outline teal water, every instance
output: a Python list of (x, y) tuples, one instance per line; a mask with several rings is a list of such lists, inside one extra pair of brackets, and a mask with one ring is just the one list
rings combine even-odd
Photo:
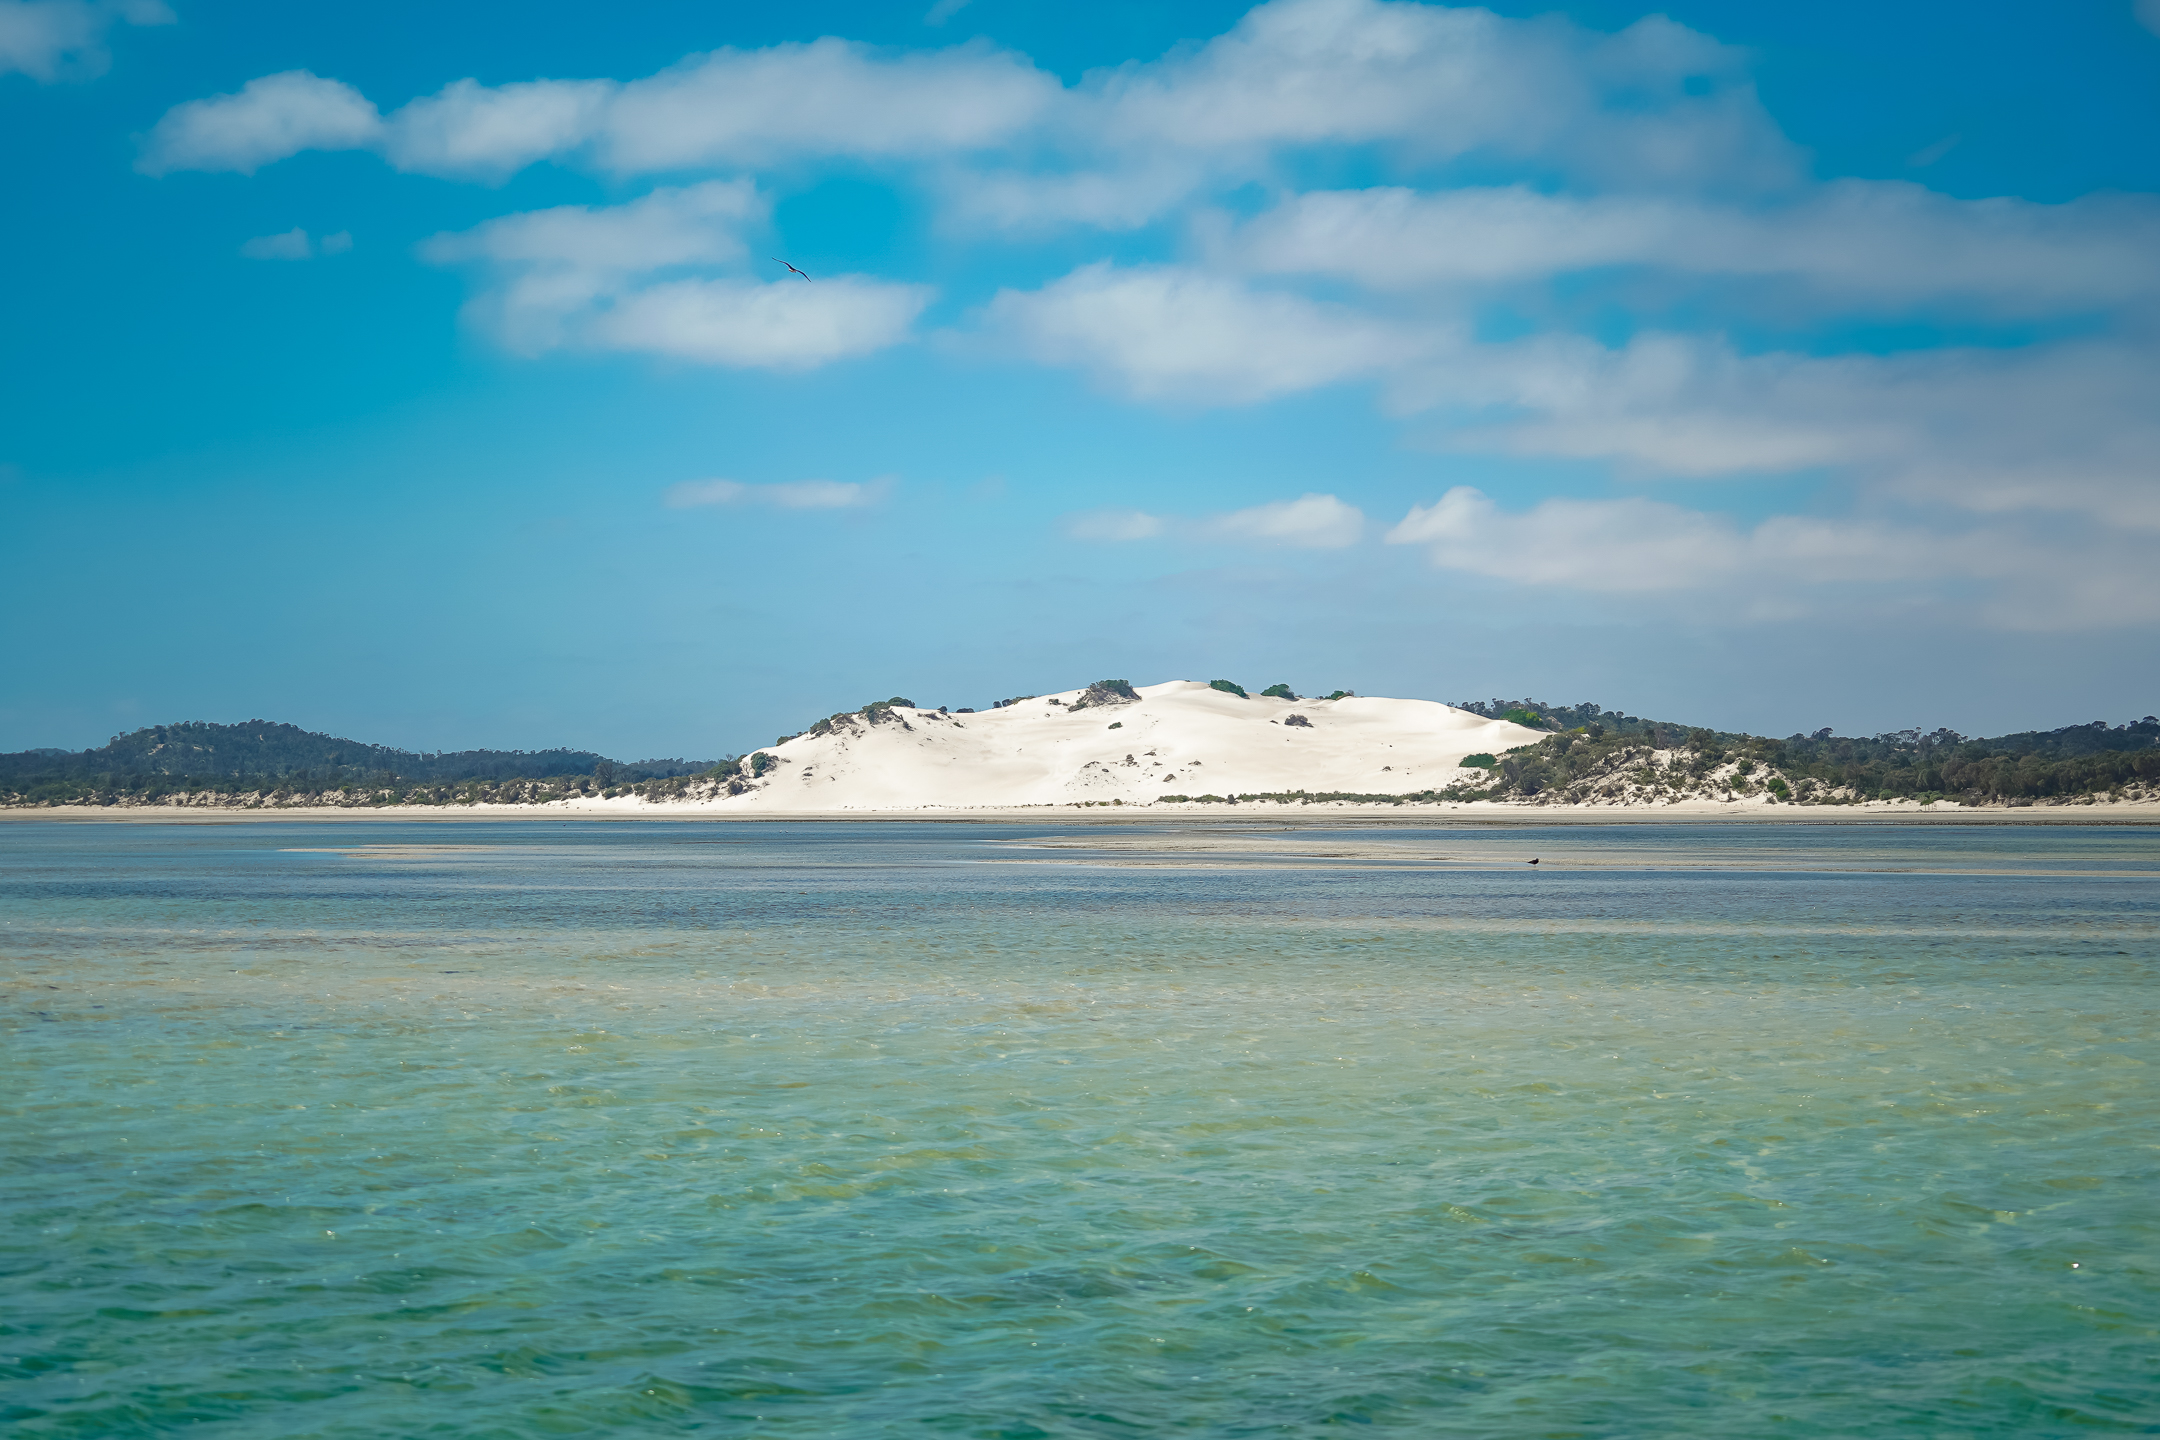
[(2154, 830), (1759, 827), (1233, 832), (990, 826), (264, 822), (230, 825), (0, 825), (0, 1422), (11, 1436), (1545, 1436), (2032, 1436), (2160, 1433), (2160, 841)]

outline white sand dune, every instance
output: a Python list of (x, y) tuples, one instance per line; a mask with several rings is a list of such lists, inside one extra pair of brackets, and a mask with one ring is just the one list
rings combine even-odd
[(1150, 804), (1166, 793), (1197, 796), (1302, 791), (1393, 795), (1435, 789), (1467, 775), (1458, 765), (1465, 756), (1532, 743), (1545, 733), (1429, 701), (1362, 697), (1335, 700), (1240, 697), (1191, 680), (1138, 687), (1138, 699), (1078, 706), (1086, 691), (1071, 690), (980, 713), (951, 715), (915, 708), (836, 718), (829, 733), (804, 735), (765, 749), (771, 767), (743, 794), (689, 802), (701, 808), (754, 811), (881, 811), (1097, 803)]

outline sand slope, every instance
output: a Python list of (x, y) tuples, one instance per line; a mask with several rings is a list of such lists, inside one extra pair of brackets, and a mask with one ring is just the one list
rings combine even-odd
[[(746, 794), (705, 802), (720, 809), (801, 811), (913, 809), (1110, 802), (1146, 804), (1167, 793), (1224, 795), (1298, 790), (1396, 794), (1437, 788), (1463, 776), (1458, 763), (1466, 755), (1533, 743), (1544, 733), (1429, 701), (1359, 697), (1332, 701), (1237, 697), (1199, 682), (1175, 681), (1139, 688), (1140, 700), (1073, 708), (1085, 692), (1076, 689), (973, 715), (898, 708), (881, 718), (842, 717), (828, 734), (802, 736), (765, 750), (779, 762)], [(1306, 728), (1282, 723), (1294, 715), (1308, 720)]]

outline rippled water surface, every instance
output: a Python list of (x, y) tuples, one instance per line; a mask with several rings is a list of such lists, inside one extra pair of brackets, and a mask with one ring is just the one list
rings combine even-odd
[(238, 823), (0, 825), (0, 1422), (12, 1436), (1302, 1436), (2038, 1436), (2160, 1432), (2160, 833), (2135, 829), (1718, 827), (1292, 831), (841, 824)]

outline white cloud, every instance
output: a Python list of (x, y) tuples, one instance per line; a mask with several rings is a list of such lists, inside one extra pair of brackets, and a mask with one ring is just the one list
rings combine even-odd
[(1033, 292), (1001, 291), (987, 309), (986, 323), (1040, 362), (1083, 366), (1139, 397), (1235, 402), (1249, 402), (1359, 377), (1413, 358), (1427, 347), (1423, 340), (1391, 324), (1291, 294), (1255, 291), (1230, 278), (1168, 266), (1117, 268), (1099, 261)]
[(1476, 488), (1458, 485), (1431, 506), (1415, 507), (1385, 537), (1389, 544), (1426, 544), (1436, 565), (1536, 585), (1563, 585), (1586, 590), (1632, 592), (1689, 589), (1742, 573), (1741, 539), (1728, 521), (1674, 506), (1636, 498), (1604, 501), (1548, 500), (1526, 514), (1506, 514)]
[(769, 163), (794, 156), (834, 155), (892, 158), (944, 155), (1004, 144), (1034, 124), (1059, 95), (1058, 82), (1019, 56), (977, 43), (946, 50), (884, 56), (864, 45), (828, 37), (808, 44), (785, 44), (754, 51), (720, 50), (625, 86), (608, 109), (599, 140), (602, 163), (619, 171), (651, 171), (689, 166)]
[(572, 342), (575, 333), (605, 301), (629, 292), (639, 277), (672, 268), (737, 264), (749, 256), (740, 231), (764, 221), (769, 205), (749, 181), (712, 181), (678, 189), (660, 189), (625, 205), (609, 207), (565, 206), (504, 216), (465, 232), (435, 236), (421, 247), (422, 257), (439, 264), (476, 262), (484, 266), (492, 283), (474, 307), (485, 323), (511, 349), (532, 354)]
[[(1272, 0), (1199, 49), (1096, 73), (1072, 89), (1016, 54), (978, 42), (942, 50), (890, 53), (838, 38), (701, 54), (641, 80), (537, 80), (493, 88), (463, 79), (394, 113), (382, 130), (364, 125), (374, 108), (341, 85), (350, 115), (342, 126), (251, 128), (241, 141), (177, 143), (212, 99), (178, 107), (162, 121), (145, 168), (249, 168), (309, 148), (381, 148), (400, 168), (495, 179), (539, 159), (582, 152), (601, 167), (625, 173), (772, 164), (807, 157), (951, 161), (1036, 150), (1073, 167), (1061, 204), (1077, 220), (1128, 225), (1211, 176), (1232, 183), (1267, 175), (1273, 153), (1321, 145), (1385, 145), (1423, 159), (1483, 151), (1556, 162), (1588, 177), (1647, 183), (1782, 184), (1797, 173), (1793, 152), (1757, 105), (1738, 52), (1657, 16), (1608, 36), (1556, 20), (1505, 20), (1483, 10), (1381, 0)], [(986, 216), (1011, 209), (1010, 195), (967, 202)], [(999, 175), (981, 182), (992, 191), (1051, 176)]]
[(641, 80), (538, 80), (488, 88), (466, 78), (404, 106), (384, 121), (373, 105), (348, 85), (301, 72), (262, 77), (239, 93), (178, 105), (155, 128), (140, 168), (154, 174), (180, 169), (252, 169), (306, 149), (378, 149), (402, 170), (496, 180), (540, 159), (585, 152), (601, 167), (628, 173), (765, 164), (806, 156), (848, 156), (887, 160), (956, 155), (1007, 143), (1032, 128), (1062, 94), (1057, 81), (1020, 57), (977, 42), (945, 50), (891, 54), (829, 36), (810, 43), (703, 53)]
[(1196, 49), (1091, 75), (1050, 113), (1044, 130), (1068, 165), (958, 177), (947, 182), (958, 213), (1009, 228), (1028, 216), (1023, 201), (1066, 221), (1126, 229), (1166, 212), (1194, 192), (1252, 182), (1279, 183), (1283, 158), (1322, 147), (1380, 147), (1397, 160), (1418, 164), (1478, 154), (1559, 171), (1580, 181), (1654, 188), (1706, 185), (1748, 191), (1789, 186), (1803, 173), (1799, 155), (1762, 110), (1744, 71), (1744, 53), (1657, 16), (1607, 36), (1552, 17), (1514, 21), (1481, 9), (1376, 0), (1278, 0), (1254, 8), (1229, 32)]
[(756, 485), (722, 479), (681, 482), (668, 490), (665, 501), (668, 508), (692, 508), (705, 506), (751, 504), (802, 510), (858, 508), (876, 503), (891, 489), (889, 478), (868, 484), (812, 480)]
[(1395, 399), (1407, 407), (1483, 407), (1512, 417), (1455, 428), (1443, 440), (1451, 449), (1614, 461), (1649, 474), (1701, 478), (1839, 467), (1891, 494), (1980, 513), (2052, 511), (2087, 514), (2113, 524), (2160, 531), (2160, 366), (2145, 350), (2122, 343), (2082, 342), (1997, 350), (1945, 349), (1879, 356), (1740, 355), (1716, 339), (1648, 333), (1616, 351), (1567, 336), (1461, 350), (1421, 378), (1400, 381)]
[(1169, 523), (1163, 517), (1132, 509), (1102, 509), (1065, 516), (1060, 526), (1070, 538), (1092, 541), (1127, 542), (1156, 538), (1165, 533)]
[(799, 370), (866, 354), (900, 343), (933, 294), (927, 287), (887, 283), (861, 276), (838, 276), (811, 285), (717, 280), (681, 280), (657, 284), (624, 296), (594, 317), (587, 332), (594, 344), (717, 365)]
[(445, 263), (479, 258), (500, 265), (611, 274), (644, 271), (682, 264), (732, 262), (748, 256), (740, 230), (765, 220), (770, 205), (750, 181), (713, 181), (681, 188), (662, 188), (626, 204), (608, 207), (564, 206), (503, 216), (469, 231), (435, 237), (424, 249), (429, 258)]
[[(1429, 506), (1416, 507), (1385, 537), (1389, 543), (1425, 545), (1435, 565), (1530, 587), (1628, 595), (1718, 594), (1730, 618), (1789, 617), (1810, 607), (1810, 592), (1833, 586), (1837, 595), (1896, 596), (1903, 608), (1919, 597), (1966, 606), (2004, 629), (2043, 630), (2147, 623), (2160, 616), (2160, 598), (2144, 580), (2143, 546), (2116, 543), (2090, 533), (2042, 537), (2001, 527), (1945, 532), (1939, 528), (1779, 515), (1746, 530), (1724, 517), (1640, 498), (1601, 500), (1549, 499), (1524, 512), (1506, 512), (1474, 487), (1457, 486)], [(1970, 588), (1970, 600), (1944, 601), (1943, 583)]]
[(1742, 53), (1657, 16), (1608, 36), (1549, 19), (1510, 21), (1482, 9), (1369, 0), (1274, 0), (1192, 54), (1114, 71), (1100, 82), (1098, 113), (1088, 115), (1111, 142), (1147, 149), (1167, 145), (1222, 152), (1281, 146), (1392, 144), (1427, 157), (1446, 158), (1482, 149), (1561, 159), (1614, 179), (1782, 182), (1794, 172), (1794, 153), (1762, 113), (1745, 81)]
[(108, 31), (117, 22), (149, 27), (175, 23), (176, 16), (161, 0), (123, 0), (119, 3), (93, 3), (89, 0), (0, 0), (0, 74), (21, 73), (41, 81), (100, 75), (108, 68), (110, 58), (104, 43)]
[(1264, 544), (1319, 549), (1340, 549), (1354, 544), (1363, 536), (1365, 517), (1361, 511), (1330, 494), (1308, 493), (1294, 500), (1279, 501), (1196, 519), (1163, 516), (1132, 509), (1104, 509), (1067, 515), (1060, 523), (1065, 533), (1073, 539), (1108, 542), (1129, 542), (1171, 536), (1216, 543)]
[(479, 263), (488, 280), (471, 313), (509, 348), (528, 355), (566, 346), (641, 352), (707, 364), (799, 370), (873, 352), (903, 341), (934, 294), (929, 288), (848, 275), (773, 283), (680, 272), (737, 268), (750, 257), (741, 232), (764, 221), (769, 205), (748, 181), (711, 181), (679, 189), (663, 189), (618, 207), (569, 206), (502, 217), (466, 232), (436, 236), (420, 252), (436, 264)]
[(1274, 502), (1217, 516), (1204, 523), (1202, 531), (1211, 538), (1281, 544), (1303, 548), (1336, 549), (1354, 545), (1363, 535), (1365, 517), (1361, 511), (1330, 494), (1308, 493), (1294, 500)]
[(237, 171), (250, 174), (262, 166), (305, 149), (339, 150), (369, 148), (380, 141), (383, 126), (375, 107), (350, 86), (303, 71), (290, 71), (251, 80), (240, 92), (182, 104), (168, 111), (150, 133), (137, 169), (156, 176), (178, 170)]
[[(512, 214), (422, 247), (428, 259), (474, 267), (473, 318), (514, 350), (632, 351), (698, 364), (803, 369), (906, 341), (933, 297), (929, 289), (856, 274), (763, 285), (770, 199), (824, 158), (939, 198), (941, 228), (1017, 238), (1079, 226), (1132, 231), (1170, 217), (1188, 227), (1130, 240), (1119, 263), (1063, 248), (1031, 252), (1053, 280), (1012, 282), (979, 311), (981, 338), (1151, 402), (1255, 404), (1342, 383), (1370, 384), (1438, 448), (1602, 463), (1634, 476), (1701, 479), (1822, 473), (1866, 514), (1899, 513), (1906, 527), (1791, 520), (1753, 529), (1649, 500), (1508, 515), (1458, 499), (1425, 543), (1445, 549), (1450, 523), (1525, 561), (1587, 526), (1633, 557), (1600, 584), (1656, 572), (1737, 587), (1751, 568), (1791, 586), (1827, 584), (1835, 559), (1891, 544), (1907, 574), (1956, 585), (2002, 584), (1981, 557), (2038, 556), (2007, 524), (2104, 525), (2147, 542), (2160, 525), (2159, 198), (2100, 194), (2059, 204), (1955, 199), (1906, 182), (1817, 181), (1757, 102), (1745, 53), (1658, 16), (1605, 35), (1553, 15), (1518, 21), (1482, 9), (1384, 0), (1271, 0), (1213, 39), (1064, 83), (989, 44), (895, 52), (836, 39), (698, 54), (645, 78), (456, 82), (383, 115), (349, 85), (294, 71), (171, 110), (147, 140), (143, 169), (251, 169), (302, 148), (368, 148), (404, 169), (491, 182), (548, 159), (604, 171), (700, 176), (624, 204)], [(1106, 510), (1063, 522), (1079, 538), (1351, 543), (1364, 517), (1334, 497), (1315, 495), (1209, 519)], [(2002, 336), (2003, 344), (1867, 353), (1836, 321), (1902, 311)], [(1700, 316), (1611, 347), (1576, 332), (1591, 314)], [(1298, 176), (1347, 172), (1411, 183), (1298, 195)], [(1472, 323), (1492, 313), (1546, 328), (1508, 343), (1477, 342)], [(1756, 334), (1790, 322), (1791, 349), (1746, 354), (1720, 332)], [(2035, 320), (2097, 338), (2022, 340), (2002, 322)], [(1926, 548), (1915, 536), (1948, 526), (1964, 548)], [(1256, 219), (1230, 221), (1254, 193), (1277, 197)], [(1584, 541), (1576, 574), (1605, 574)], [(1441, 186), (1466, 168), (1489, 183)]]
[(2148, 532), (2160, 530), (2160, 359), (2134, 341), (2061, 342), (1994, 349), (1942, 348), (1881, 355), (1740, 354), (1720, 338), (1649, 332), (1614, 350), (1582, 337), (1546, 334), (1507, 344), (1473, 344), (1460, 333), (1244, 289), (1222, 277), (1168, 269), (1114, 270), (1097, 264), (1037, 292), (1001, 294), (988, 318), (1040, 361), (1086, 365), (1140, 396), (1235, 402), (1258, 400), (1364, 375), (1383, 379), (1393, 408), (1447, 417), (1432, 443), (1462, 451), (1615, 462), (1631, 473), (1697, 479), (1834, 470), (1883, 495), (1980, 514), (2061, 513)]
[(312, 257), (315, 252), (309, 236), (305, 229), (296, 227), (290, 231), (252, 238), (241, 245), (240, 252), (243, 257), (253, 259), (288, 260), (304, 260)]
[(608, 81), (541, 81), (484, 88), (470, 78), (453, 83), (436, 94), (408, 103), (389, 118), (386, 137), (387, 153), (397, 168), (429, 174), (499, 180), (532, 163), (579, 147), (592, 134), (608, 101), (618, 88)]
[(1382, 291), (1532, 281), (1603, 267), (1642, 267), (1690, 275), (1794, 280), (1845, 301), (1905, 305), (1947, 298), (1982, 303), (1992, 310), (2046, 313), (2160, 297), (2160, 200), (2147, 196), (2099, 196), (2048, 206), (2014, 199), (1959, 201), (1905, 182), (1842, 181), (1767, 207), (1654, 195), (1571, 196), (1544, 194), (1523, 186), (1461, 189), (1431, 194), (1395, 187), (1300, 195), (1244, 226), (1227, 248), (1234, 261), (1257, 272), (1339, 276)]
[(1202, 185), (1206, 172), (1187, 157), (1170, 154), (1127, 166), (1046, 174), (1028, 172), (948, 170), (940, 179), (948, 228), (960, 230), (987, 229), (1017, 234), (1057, 231), (1078, 225), (1113, 231), (1136, 229), (1157, 218)]

